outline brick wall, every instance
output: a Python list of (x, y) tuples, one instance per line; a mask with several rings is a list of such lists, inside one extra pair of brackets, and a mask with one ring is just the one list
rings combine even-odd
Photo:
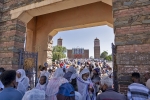
[(19, 57), (18, 53), (17, 53), (19, 49), (23, 49), (24, 48), (24, 44), (26, 28), (24, 23), (16, 19), (12, 20), (11, 19), (10, 10), (17, 8), (21, 6), (24, 6), (31, 3), (36, 2), (43, 1), (41, 0), (0, 0), (0, 67), (3, 67), (7, 69), (17, 69), (18, 67)]
[(113, 0), (113, 13), (114, 21), (115, 39), (115, 43), (117, 46), (117, 63), (118, 71), (117, 76), (118, 74), (119, 90), (121, 92), (126, 92), (127, 90), (127, 88), (126, 88), (131, 82), (130, 76), (132, 72), (138, 72), (142, 75), (150, 70), (150, 33), (149, 35), (150, 29), (150, 4), (149, 6), (150, 1), (148, 0)]

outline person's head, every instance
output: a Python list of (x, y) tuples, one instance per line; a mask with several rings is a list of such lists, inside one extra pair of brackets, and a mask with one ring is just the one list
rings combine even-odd
[(5, 70), (2, 66), (0, 69), (0, 76)]
[(146, 82), (149, 78), (150, 80), (150, 73), (149, 72), (145, 74), (144, 75), (145, 80)]
[(95, 63), (95, 66), (98, 67), (98, 63)]
[(41, 64), (39, 67), (40, 72), (41, 71), (45, 70), (44, 69), (44, 68)]
[(107, 77), (101, 80), (101, 87), (102, 91), (104, 91), (108, 89), (108, 88), (112, 88), (113, 87), (113, 83), (112, 79), (111, 79), (108, 77)]
[(14, 70), (8, 70), (4, 72), (3, 72), (0, 77), (1, 82), (2, 82), (5, 87), (15, 87), (16, 85), (16, 71)]
[(70, 83), (66, 83), (62, 84), (59, 88), (59, 90), (57, 94), (57, 100), (75, 100), (75, 91), (73, 87)]
[(146, 86), (149, 90), (150, 88), (150, 79), (148, 79), (146, 83)]
[(102, 70), (102, 74), (105, 74), (105, 70)]
[(88, 81), (86, 80), (88, 79), (90, 74), (89, 73), (85, 73), (83, 75), (82, 73), (82, 78), (84, 81)]
[(132, 74), (131, 78), (132, 76), (132, 81), (136, 83), (139, 83), (140, 79), (140, 74), (137, 72), (132, 73)]
[(81, 71), (80, 76), (84, 81), (87, 81), (88, 77), (89, 79), (90, 73), (88, 68), (85, 68)]
[(54, 71), (54, 76), (52, 77), (56, 78), (63, 77), (65, 73), (64, 73), (62, 68), (57, 68), (55, 72)]
[(94, 76), (95, 75), (99, 75), (100, 73), (100, 68), (95, 68), (93, 71)]
[(44, 67), (44, 70), (47, 71), (48, 67)]
[(26, 74), (24, 70), (23, 69), (18, 69), (16, 72), (18, 73), (16, 75), (18, 79), (23, 78), (27, 75)]
[(68, 69), (68, 72), (75, 73), (76, 73), (76, 69), (72, 66), (71, 65)]
[(45, 76), (41, 76), (40, 79), (39, 83), (42, 85), (44, 85), (46, 83), (47, 77)]
[(110, 67), (108, 67), (108, 70), (111, 71), (113, 69)]

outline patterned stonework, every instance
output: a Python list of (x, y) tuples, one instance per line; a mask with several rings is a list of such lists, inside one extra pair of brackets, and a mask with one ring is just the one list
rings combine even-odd
[(52, 65), (52, 54), (53, 46), (52, 48), (53, 41), (52, 40), (48, 43), (47, 56), (47, 61), (48, 65)]

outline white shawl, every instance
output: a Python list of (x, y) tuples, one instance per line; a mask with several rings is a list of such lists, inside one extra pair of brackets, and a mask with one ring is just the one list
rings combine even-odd
[(22, 99), (23, 100), (45, 100), (45, 92), (37, 89), (33, 89), (31, 90), (26, 92)]
[[(84, 100), (96, 100), (96, 97), (94, 93), (93, 98), (90, 98), (90, 96), (88, 90), (88, 85), (91, 84), (92, 84), (90, 77), (89, 75), (89, 78), (86, 80), (88, 81), (86, 81), (82, 79), (82, 75), (86, 73), (89, 73), (90, 76), (90, 73), (88, 69), (89, 68), (84, 68), (81, 72), (78, 78), (77, 79), (78, 92), (82, 95), (83, 99)], [(93, 88), (94, 90), (94, 87)]]
[(18, 90), (24, 93), (27, 91), (29, 84), (29, 79), (26, 75), (24, 70), (22, 69), (18, 69), (20, 70), (16, 70), (18, 71), (16, 72), (21, 74), (21, 77), (20, 78), (16, 77), (16, 82), (18, 82), (17, 90)]
[(68, 82), (68, 80), (64, 78), (63, 79), (64, 74), (63, 70), (60, 68), (58, 68), (55, 72), (52, 79), (50, 80), (47, 86), (46, 93), (47, 97), (48, 95), (47, 100), (57, 100), (56, 95), (59, 89), (59, 85), (60, 86), (64, 83)]

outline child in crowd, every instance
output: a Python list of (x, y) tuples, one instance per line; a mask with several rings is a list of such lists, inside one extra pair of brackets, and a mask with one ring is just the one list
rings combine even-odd
[(36, 87), (36, 89), (42, 90), (46, 91), (47, 83), (48, 80), (46, 76), (41, 76), (39, 82)]

